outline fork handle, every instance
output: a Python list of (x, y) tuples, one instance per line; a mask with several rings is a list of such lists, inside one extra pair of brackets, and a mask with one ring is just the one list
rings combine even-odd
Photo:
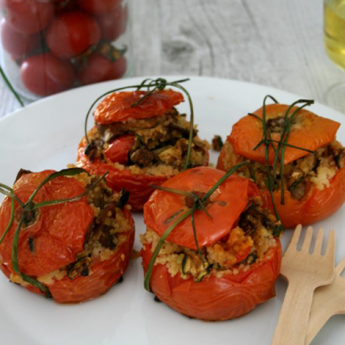
[(306, 339), (306, 345), (309, 345), (326, 323), (334, 314), (335, 313), (328, 313), (327, 310), (323, 310), (323, 312), (321, 312), (314, 314), (312, 313), (310, 317), (309, 322)]
[(305, 345), (308, 326), (309, 316), (312, 304), (313, 292), (316, 289), (307, 281), (305, 277), (301, 277), (301, 279), (290, 281), (288, 287), (280, 313), (279, 318), (271, 345)]

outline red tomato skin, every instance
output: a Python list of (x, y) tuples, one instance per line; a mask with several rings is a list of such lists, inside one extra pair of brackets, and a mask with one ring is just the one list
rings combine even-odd
[[(90, 266), (91, 275), (85, 277), (79, 276), (72, 280), (66, 276), (59, 281), (55, 280), (52, 284), (45, 284), (49, 289), (55, 302), (60, 303), (76, 303), (88, 301), (104, 293), (113, 285), (117, 282), (127, 269), (133, 247), (135, 231), (134, 222), (129, 211), (125, 208), (123, 210), (125, 217), (129, 223), (129, 230), (121, 234), (127, 238), (124, 242), (118, 246), (109, 259), (104, 261), (94, 260)], [(74, 214), (84, 215), (78, 218), (86, 224), (93, 219), (93, 211), (84, 197), (79, 203), (74, 211), (69, 211), (69, 215)], [(4, 260), (4, 247), (11, 249), (11, 245), (8, 245), (12, 239), (6, 240), (7, 235), (5, 239), (7, 245), (3, 244), (0, 247), (0, 257), (1, 261), (0, 268), (5, 275), (10, 279), (12, 271), (11, 265), (6, 264), (6, 260)], [(0, 228), (4, 230), (9, 218), (10, 202), (6, 197), (0, 209)], [(84, 226), (84, 235), (65, 239), (68, 246), (73, 242), (81, 244), (81, 248), (75, 246), (74, 250), (80, 253), (83, 249), (84, 239), (88, 226)], [(20, 196), (26, 195), (28, 197), (31, 193), (30, 178), (27, 176), (21, 183), (22, 190)], [(36, 275), (47, 274), (40, 271), (33, 272), (31, 267), (29, 271), (20, 266), (21, 270), (28, 274)], [(32, 292), (42, 295), (42, 292), (37, 288), (28, 284), (25, 288)], [(48, 260), (49, 269), (56, 270), (56, 264), (55, 260)], [(23, 232), (20, 235), (21, 243), (27, 247), (27, 237), (21, 239)], [(54, 171), (46, 171), (38, 174), (42, 176), (47, 176)], [(86, 203), (89, 213), (79, 206)], [(71, 180), (78, 183), (76, 180), (63, 177), (60, 181), (66, 182), (65, 179)], [(23, 252), (24, 246), (19, 248), (19, 255)], [(44, 221), (34, 227), (44, 226)], [(70, 227), (68, 233), (75, 235)], [(66, 193), (71, 193), (71, 188), (67, 188)], [(76, 258), (75, 253), (73, 255), (73, 262)], [(40, 192), (36, 197), (40, 200)], [(23, 256), (24, 255), (20, 255), (20, 263)], [(67, 217), (62, 217), (65, 222)], [(50, 196), (54, 198), (54, 193)], [(28, 256), (33, 255), (25, 253)], [(45, 249), (49, 252), (49, 248)], [(22, 200), (27, 200), (23, 197)], [(59, 190), (56, 192), (61, 193)]]
[(111, 66), (111, 61), (104, 56), (98, 53), (94, 53), (88, 57), (86, 61), (86, 65), (81, 67), (77, 72), (77, 78), (82, 85), (87, 85), (99, 82), (106, 81), (108, 76), (109, 71)]
[[(212, 218), (209, 218), (204, 212), (198, 211), (195, 214), (195, 225), (198, 230), (197, 235), (199, 246), (211, 246), (227, 235), (235, 225), (242, 212), (247, 208), (250, 197), (260, 196), (259, 191), (255, 184), (248, 180), (233, 174), (223, 184), (218, 187), (217, 192), (211, 197), (213, 202), (208, 207), (208, 211)], [(144, 207), (144, 218), (146, 226), (154, 231), (161, 237), (171, 224), (166, 221), (185, 208), (185, 196), (177, 194), (156, 190), (152, 195)], [(163, 184), (163, 187), (188, 191), (197, 191), (203, 193), (207, 193), (211, 188), (225, 173), (207, 166), (189, 169), (175, 176)], [(190, 217), (179, 224), (167, 237), (167, 241), (185, 247), (195, 250), (197, 249), (195, 241), (193, 228)]]
[[(316, 189), (313, 184), (309, 184), (307, 193), (301, 200), (297, 200), (291, 197), (291, 193), (286, 189), (284, 195), (285, 200), (285, 204), (281, 205), (281, 191), (274, 191), (273, 197), (276, 208), (284, 228), (295, 228), (298, 224), (302, 224), (303, 226), (312, 224), (322, 220), (334, 214), (345, 202), (345, 165), (343, 168), (339, 169), (335, 176), (331, 179), (329, 188), (328, 186), (321, 190)], [(273, 214), (274, 211), (271, 196), (268, 190), (260, 190), (264, 203), (268, 207)], [(217, 165), (217, 169), (224, 171), (232, 167), (224, 165), (225, 150), (223, 149), (220, 153)], [(239, 157), (234, 155), (234, 164), (239, 163), (240, 161)]]
[(2, 18), (0, 24), (1, 38), (2, 44), (4, 48), (7, 52), (11, 54), (12, 58), (16, 59), (20, 59), (34, 49), (39, 47), (39, 35), (26, 35), (14, 30), (7, 22), (6, 18)]
[(86, 12), (93, 15), (99, 15), (107, 13), (116, 7), (117, 7), (121, 4), (122, 0), (77, 0), (77, 3), (80, 8)]
[(74, 71), (70, 62), (60, 60), (51, 53), (45, 53), (43, 54), (31, 56), (24, 60), (20, 69), (20, 76), (25, 87), (31, 92), (40, 96), (48, 96), (68, 89), (72, 87), (74, 82)]
[(62, 59), (70, 59), (83, 53), (91, 47), (96, 45), (100, 38), (100, 30), (98, 24), (92, 17), (85, 13), (78, 11), (70, 11), (58, 15), (47, 29), (46, 38), (48, 46), (56, 56)]
[[(108, 186), (116, 192), (120, 192), (123, 188), (130, 192), (128, 204), (131, 205), (133, 211), (138, 211), (142, 210), (145, 204), (154, 190), (149, 185), (160, 185), (172, 176), (156, 176), (140, 174), (133, 174), (127, 169), (117, 169), (113, 164), (102, 163), (99, 159), (95, 159), (92, 163), (84, 153), (87, 143), (84, 137), (79, 144), (77, 156), (77, 166), (81, 167), (88, 171), (91, 174), (101, 176), (107, 172), (108, 172), (106, 179)], [(209, 156), (207, 153), (204, 164), (208, 165)]]
[(86, 277), (80, 276), (72, 280), (67, 277), (48, 286), (55, 301), (59, 303), (76, 303), (88, 301), (104, 293), (112, 287), (120, 278), (124, 274), (128, 267), (133, 247), (135, 231), (134, 228), (134, 223), (129, 211), (124, 209), (125, 216), (130, 223), (130, 230), (121, 234), (126, 236), (126, 240), (116, 248), (114, 253), (109, 259), (102, 262), (94, 260), (90, 266), (91, 275)]
[[(337, 211), (345, 202), (345, 166), (343, 166), (330, 181), (330, 186), (326, 187), (322, 190), (319, 190), (310, 183), (309, 190), (301, 201), (292, 198), (289, 191), (285, 190), (285, 205), (281, 204), (281, 191), (275, 191), (273, 195), (275, 204), (283, 225), (286, 228), (294, 228), (299, 224), (306, 225), (310, 225), (329, 217)], [(274, 210), (269, 192), (265, 190), (261, 192), (263, 199), (265, 199), (269, 209)]]
[(125, 73), (127, 68), (126, 58), (122, 57), (114, 62), (102, 55), (98, 53), (94, 53), (87, 58), (86, 65), (77, 71), (77, 77), (81, 84), (86, 85), (109, 80), (118, 79), (122, 77)]
[(127, 169), (122, 170), (118, 169), (113, 165), (100, 162), (99, 159), (95, 159), (92, 163), (84, 153), (86, 146), (86, 141), (84, 137), (78, 147), (77, 166), (82, 167), (90, 173), (96, 175), (101, 176), (107, 172), (108, 172), (106, 179), (108, 186), (116, 192), (120, 192), (123, 188), (130, 192), (128, 204), (131, 205), (133, 211), (140, 211), (153, 191), (150, 186), (151, 184), (160, 185), (170, 177), (168, 176), (155, 176), (140, 174), (133, 174)]
[(124, 165), (128, 163), (128, 157), (130, 149), (133, 144), (136, 138), (132, 135), (125, 135), (115, 139), (104, 152), (104, 154), (105, 158), (114, 163), (119, 162), (117, 163), (124, 164)]
[[(81, 252), (83, 248), (85, 235), (94, 217), (94, 212), (87, 202), (86, 196), (76, 202), (57, 205), (40, 209), (37, 222), (31, 226), (21, 231), (18, 244), (19, 262), (20, 269), (23, 273), (34, 276), (42, 276), (75, 261), (77, 253)], [(48, 198), (52, 200), (68, 198), (78, 195), (85, 190), (77, 180), (64, 177), (60, 177), (51, 181), (41, 188), (33, 201), (37, 203), (44, 201)], [(23, 175), (14, 185), (15, 194), (25, 203), (34, 190), (44, 178), (55, 171), (47, 170), (42, 172)], [(6, 267), (9, 271), (14, 272), (11, 263), (12, 242), (15, 230), (18, 224), (16, 217), (11, 228), (0, 246), (0, 259), (1, 265)], [(6, 197), (0, 207), (0, 233), (4, 231), (9, 221), (11, 205), (10, 199)], [(29, 238), (33, 239), (34, 252), (31, 252), (28, 243)], [(19, 209), (19, 205), (16, 203), (15, 210)]]
[(129, 119), (141, 119), (164, 115), (169, 110), (180, 103), (184, 101), (183, 95), (179, 92), (168, 89), (161, 91), (157, 91), (150, 95), (146, 100), (135, 107), (132, 107), (132, 104), (138, 101), (147, 92), (141, 91), (115, 92), (106, 97), (97, 107), (94, 114), (96, 124), (109, 124), (115, 122), (125, 121)]
[(37, 33), (41, 31), (47, 27), (52, 19), (54, 14), (54, 6), (49, 2), (44, 2), (36, 0), (4, 0), (4, 6), (7, 20), (14, 30), (27, 35)]
[[(193, 318), (204, 320), (213, 321), (226, 320), (236, 318), (246, 314), (255, 308), (258, 304), (262, 303), (275, 296), (275, 282), (279, 274), (282, 255), (280, 243), (278, 239), (276, 246), (271, 248), (266, 254), (264, 259), (260, 263), (251, 265), (250, 269), (245, 272), (241, 271), (236, 275), (230, 274), (226, 274), (221, 277), (217, 277), (213, 275), (206, 277), (200, 282), (194, 282), (193, 278), (186, 279), (182, 279), (179, 272), (173, 278), (165, 265), (159, 264), (155, 265), (152, 273), (150, 286), (153, 293), (164, 303), (178, 312)], [(151, 246), (145, 245), (141, 251), (142, 263), (145, 273), (152, 255)]]
[(127, 60), (125, 56), (123, 56), (111, 64), (107, 80), (114, 80), (122, 78), (126, 72), (127, 68)]
[(126, 17), (126, 8), (122, 8), (122, 6), (118, 6), (110, 12), (104, 13), (103, 15), (95, 17), (98, 23), (101, 31), (101, 38), (109, 41), (113, 41), (120, 37), (121, 34), (125, 32), (127, 18)]

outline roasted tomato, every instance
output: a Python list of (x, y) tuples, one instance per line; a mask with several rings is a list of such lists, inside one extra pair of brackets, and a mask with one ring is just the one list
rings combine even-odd
[(94, 114), (96, 123), (102, 125), (133, 119), (137, 120), (141, 119), (154, 117), (164, 115), (169, 110), (183, 101), (183, 97), (181, 93), (170, 90), (164, 90), (155, 92), (143, 102), (135, 107), (131, 106), (147, 93), (143, 91), (113, 93), (104, 99), (98, 106)]
[[(147, 226), (147, 232), (141, 236), (143, 247), (141, 252), (143, 268), (146, 274), (155, 248), (166, 230), (175, 222), (176, 226), (168, 236), (155, 260), (150, 281), (150, 288), (157, 298), (175, 310), (190, 317), (206, 320), (226, 320), (244, 315), (261, 303), (275, 296), (274, 285), (280, 271), (281, 257), (281, 248), (279, 240), (273, 234), (275, 227), (279, 224), (267, 209), (263, 209), (258, 189), (250, 180), (235, 176), (229, 176), (204, 203), (206, 212), (200, 206), (194, 214), (196, 236), (200, 250), (198, 253), (190, 215), (178, 224), (178, 219), (193, 208), (193, 201), (187, 196), (157, 189), (144, 206), (144, 220)], [(218, 170), (206, 167), (198, 167), (183, 172), (164, 183), (161, 187), (192, 193), (202, 198), (225, 173)]]
[[(336, 133), (340, 124), (334, 121), (318, 116), (310, 111), (304, 110), (299, 111), (293, 121), (285, 150), (284, 158), (283, 179), (278, 171), (273, 187), (273, 200), (284, 227), (292, 228), (299, 224), (307, 225), (321, 220), (329, 216), (339, 209), (345, 200), (345, 170), (344, 165), (345, 151), (342, 145), (336, 141)], [(242, 174), (254, 180), (260, 188), (264, 198), (273, 212), (272, 200), (267, 185), (268, 183), (264, 144), (255, 150), (254, 149), (263, 137), (262, 121), (250, 115), (244, 117), (234, 125), (232, 131), (219, 156), (217, 168), (225, 171), (237, 163), (247, 159), (251, 161), (250, 166), (243, 169)], [(270, 174), (274, 176), (272, 166), (274, 159), (273, 145), (276, 149), (286, 123), (284, 117), (289, 106), (280, 104), (266, 105), (266, 125), (273, 140), (269, 149)], [(263, 108), (259, 108), (254, 114), (262, 119)], [(284, 200), (282, 200), (282, 182), (284, 182)], [(290, 113), (297, 109), (295, 106)], [(279, 163), (277, 170), (280, 170)]]
[[(164, 90), (155, 92), (136, 107), (131, 106), (147, 93), (139, 91), (114, 93), (107, 97), (100, 103), (95, 112), (95, 119), (96, 125), (88, 134), (89, 144), (84, 137), (79, 146), (77, 164), (94, 174), (101, 175), (108, 171), (107, 182), (117, 192), (124, 188), (130, 192), (129, 203), (134, 210), (141, 210), (144, 204), (152, 192), (151, 184), (159, 185), (182, 170), (185, 162), (188, 148), (189, 124), (184, 117), (173, 107), (184, 100), (181, 93), (170, 90)], [(191, 153), (190, 163), (194, 166), (206, 165), (208, 161), (208, 144), (197, 137), (197, 132), (195, 129)]]
[[(126, 207), (122, 209), (116, 206), (120, 196), (114, 194), (104, 181), (100, 181), (99, 177), (88, 176), (85, 172), (71, 177), (60, 176), (47, 182), (38, 192), (33, 200), (33, 206), (46, 201), (74, 198), (87, 190), (87, 195), (75, 200), (43, 207), (24, 213), (23, 222), (18, 241), (18, 263), (21, 275), (13, 268), (12, 245), (16, 228), (22, 217), (24, 208), (15, 201), (14, 221), (0, 246), (0, 268), (12, 282), (18, 283), (34, 293), (42, 293), (41, 286), (29, 283), (21, 274), (25, 274), (48, 289), (55, 301), (59, 303), (82, 302), (92, 299), (105, 292), (122, 276), (128, 265), (134, 238), (134, 224), (129, 211)], [(34, 191), (44, 179), (55, 172), (49, 170), (38, 173), (24, 172), (13, 186), (14, 193), (25, 205)], [(9, 197), (5, 197), (0, 208), (0, 238), (9, 224), (11, 212), (11, 201)]]

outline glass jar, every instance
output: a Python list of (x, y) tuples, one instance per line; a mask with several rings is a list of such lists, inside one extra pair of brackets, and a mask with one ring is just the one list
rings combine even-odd
[(1, 26), (1, 66), (10, 81), (18, 93), (27, 99), (32, 100), (57, 93), (75, 87), (128, 76), (131, 71), (131, 50), (129, 30), (129, 12), (128, 7), (130, 0), (0, 0), (0, 4), (2, 11)]

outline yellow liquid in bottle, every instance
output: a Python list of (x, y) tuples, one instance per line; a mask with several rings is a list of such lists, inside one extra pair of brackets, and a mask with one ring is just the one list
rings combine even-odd
[(345, 70), (345, 0), (325, 0), (324, 15), (324, 36), (325, 48), (328, 55), (333, 62), (339, 67)]

